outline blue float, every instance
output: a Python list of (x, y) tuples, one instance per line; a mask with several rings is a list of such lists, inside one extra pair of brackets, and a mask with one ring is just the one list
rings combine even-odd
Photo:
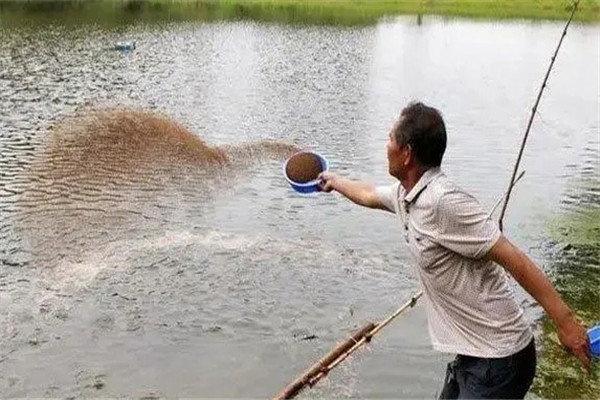
[(117, 42), (114, 46), (113, 48), (114, 50), (123, 51), (131, 51), (135, 49), (135, 42)]

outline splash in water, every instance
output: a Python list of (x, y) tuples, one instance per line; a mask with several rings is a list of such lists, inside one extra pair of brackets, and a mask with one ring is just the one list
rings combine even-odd
[(52, 265), (59, 259), (118, 240), (164, 230), (166, 226), (202, 215), (204, 206), (210, 202), (216, 192), (220, 193), (239, 177), (249, 175), (253, 166), (268, 160), (282, 160), (299, 150), (296, 145), (273, 141), (246, 142), (218, 147), (209, 145), (182, 125), (160, 114), (135, 110), (92, 110), (69, 117), (51, 129), (45, 146), (33, 163), (28, 175), (29, 185), (19, 199), (18, 212), (22, 233), (32, 251)]

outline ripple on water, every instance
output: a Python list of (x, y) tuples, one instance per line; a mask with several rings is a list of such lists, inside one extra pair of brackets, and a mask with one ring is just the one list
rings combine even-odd
[[(299, 140), (323, 151), (335, 169), (349, 175), (362, 174), (385, 182), (385, 129), (408, 98), (423, 98), (441, 105), (452, 130), (446, 162), (449, 174), (487, 199), (499, 196), (498, 180), (508, 178), (502, 166), (512, 163), (520, 129), (514, 116), (524, 110), (535, 78), (554, 44), (557, 27), (550, 24), (494, 24), (429, 20), (417, 27), (398, 20), (359, 29), (246, 23), (182, 24), (103, 31), (93, 26), (68, 28), (57, 25), (43, 29), (3, 30), (0, 45), (0, 93), (0, 140), (0, 309), (11, 311), (0, 314), (0, 370), (0, 391), (8, 396), (108, 396), (146, 394), (264, 397), (326, 351), (347, 332), (403, 300), (415, 284), (404, 269), (407, 254), (396, 246), (393, 222), (347, 205), (334, 196), (297, 200), (279, 177), (280, 168), (255, 170), (262, 157), (285, 158), (267, 145), (220, 146), (230, 162), (207, 173), (178, 141), (135, 146), (130, 139), (95, 140), (99, 125), (111, 129), (111, 110), (85, 116), (88, 104), (129, 104), (166, 110), (218, 143), (271, 135)], [(526, 177), (511, 205), (512, 218), (528, 228), (519, 230), (537, 240), (546, 233), (528, 213), (582, 210), (597, 200), (597, 138), (597, 124), (585, 104), (597, 104), (595, 78), (582, 79), (594, 65), (595, 47), (583, 47), (563, 59), (561, 73), (553, 76), (553, 97), (577, 102), (563, 110), (546, 103), (545, 122), (532, 139)], [(407, 315), (408, 323), (386, 332), (395, 342), (379, 342), (374, 349), (383, 349), (359, 375), (366, 397), (431, 396), (444, 364), (428, 348), (422, 311)], [(126, 55), (105, 48), (127, 35), (141, 43), (140, 50)], [(337, 378), (319, 393), (352, 395), (354, 379)], [(581, 31), (596, 33), (596, 27), (574, 27), (567, 43), (582, 46)], [(572, 262), (563, 268), (565, 276), (590, 269)], [(545, 134), (555, 126), (568, 126), (561, 135)], [(297, 333), (318, 336), (316, 340), (298, 341)], [(109, 118), (93, 128), (95, 117), (108, 114)], [(434, 63), (413, 63), (436, 54)], [(129, 126), (146, 111), (130, 114)], [(516, 48), (528, 57), (509, 57)], [(500, 53), (489, 41), (511, 50)], [(474, 64), (469, 54), (482, 54)], [(577, 185), (582, 176), (592, 184)], [(131, 387), (132, 380), (140, 385), (137, 393)], [(578, 79), (564, 79), (574, 70)]]
[(250, 166), (272, 156), (280, 159), (296, 149), (293, 145), (275, 142), (259, 142), (226, 146), (219, 148), (209, 146), (182, 126), (163, 116), (142, 111), (98, 111), (88, 110), (54, 127), (38, 157), (31, 164), (24, 178), (13, 179), (4, 189), (7, 201), (15, 211), (13, 216), (26, 233), (29, 244), (39, 254), (49, 254), (49, 261), (67, 249), (74, 251), (86, 242), (90, 245), (98, 240), (102, 243), (126, 236), (131, 228), (142, 222), (145, 227), (164, 228), (165, 224), (175, 224), (191, 217), (188, 205), (193, 205), (193, 212), (197, 213), (215, 191), (226, 187), (226, 182), (244, 174)]
[[(31, 346), (46, 348), (70, 340), (51, 333), (87, 329), (89, 324), (72, 321), (81, 304), (100, 302), (105, 311), (93, 325), (95, 339), (106, 337), (105, 332), (129, 332), (136, 335), (170, 325), (173, 336), (188, 339), (190, 331), (213, 335), (231, 334), (237, 329), (250, 329), (254, 326), (266, 334), (271, 329), (255, 315), (239, 315), (232, 319), (221, 307), (232, 302), (227, 292), (251, 292), (255, 280), (238, 276), (243, 268), (223, 269), (222, 265), (234, 264), (240, 261), (240, 252), (253, 244), (244, 239), (230, 239), (204, 232), (194, 236), (163, 234), (167, 230), (202, 225), (202, 206), (214, 200), (214, 191), (228, 189), (232, 182), (250, 171), (253, 166), (271, 158), (282, 160), (297, 149), (294, 145), (266, 141), (216, 147), (209, 146), (176, 122), (155, 113), (117, 110), (86, 110), (56, 125), (22, 172), (4, 172), (3, 205), (11, 212), (2, 215), (0, 231), (7, 246), (2, 251), (5, 270), (1, 282), (9, 288), (10, 297), (0, 297), (0, 307), (13, 310), (0, 321), (13, 333), (2, 339), (2, 357)], [(31, 149), (21, 144), (7, 148), (3, 155), (9, 157)], [(192, 316), (199, 308), (204, 309), (202, 320)], [(91, 288), (98, 292), (90, 298), (84, 292)], [(69, 385), (61, 385), (52, 391), (65, 390)], [(185, 305), (195, 298), (193, 310)], [(70, 344), (81, 346), (84, 342), (76, 340)], [(39, 310), (32, 309), (31, 304), (39, 304)]]

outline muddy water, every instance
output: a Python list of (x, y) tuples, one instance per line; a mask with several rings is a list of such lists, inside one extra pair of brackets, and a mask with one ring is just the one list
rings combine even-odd
[[(449, 141), (445, 171), (490, 207), (504, 190), (532, 102), (561, 28), (558, 24), (491, 23), (426, 19), (419, 25), (408, 17), (361, 28), (309, 27), (234, 22), (144, 26), (105, 30), (95, 27), (0, 28), (0, 310), (0, 392), (7, 397), (66, 396), (269, 397), (342, 338), (367, 321), (383, 317), (419, 288), (393, 216), (357, 208), (336, 196), (297, 197), (281, 176), (281, 164), (290, 149), (273, 141), (316, 149), (328, 158), (331, 168), (345, 175), (389, 184), (385, 162), (386, 132), (404, 104), (415, 97), (438, 106), (446, 117)], [(506, 220), (507, 234), (549, 271), (553, 265), (546, 249), (555, 245), (546, 226), (558, 213), (583, 212), (597, 206), (599, 141), (598, 94), (598, 26), (573, 26), (556, 66), (522, 165), (527, 172), (515, 193)], [(377, 341), (309, 394), (326, 397), (434, 397), (448, 358), (429, 349), (423, 309), (419, 306), (388, 329)], [(529, 297), (516, 290), (533, 324), (540, 314)], [(123, 53), (109, 49), (120, 40), (136, 41), (136, 51)], [(577, 268), (598, 268), (589, 262)]]

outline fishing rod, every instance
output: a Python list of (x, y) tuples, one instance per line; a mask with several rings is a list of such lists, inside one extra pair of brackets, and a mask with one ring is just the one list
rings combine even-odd
[(580, 0), (575, 0), (570, 16), (564, 28), (561, 36), (548, 68), (542, 84), (540, 88), (528, 122), (527, 128), (523, 137), (521, 145), (508, 187), (498, 222), (500, 230), (503, 231), (503, 220), (511, 193), (515, 183), (515, 179), (529, 133), (543, 92), (546, 87), (549, 76), (564, 38), (566, 36), (567, 30), (571, 22), (578, 7)]
[[(371, 322), (367, 324), (342, 343), (338, 345), (325, 356), (310, 367), (275, 396), (273, 400), (291, 399), (307, 386), (312, 387), (322, 378), (364, 344), (370, 342), (372, 337), (408, 308), (412, 308), (423, 294), (420, 290), (408, 301), (387, 318), (377, 324)], [(549, 66), (540, 89), (529, 120), (506, 193), (496, 202), (489, 214), (489, 218), (504, 198), (504, 202), (499, 220), (500, 231), (503, 227), (503, 219), (513, 187), (524, 176), (524, 170), (517, 176), (518, 169), (535, 114), (559, 50), (571, 22), (579, 4), (580, 0), (575, 0), (573, 7)]]

